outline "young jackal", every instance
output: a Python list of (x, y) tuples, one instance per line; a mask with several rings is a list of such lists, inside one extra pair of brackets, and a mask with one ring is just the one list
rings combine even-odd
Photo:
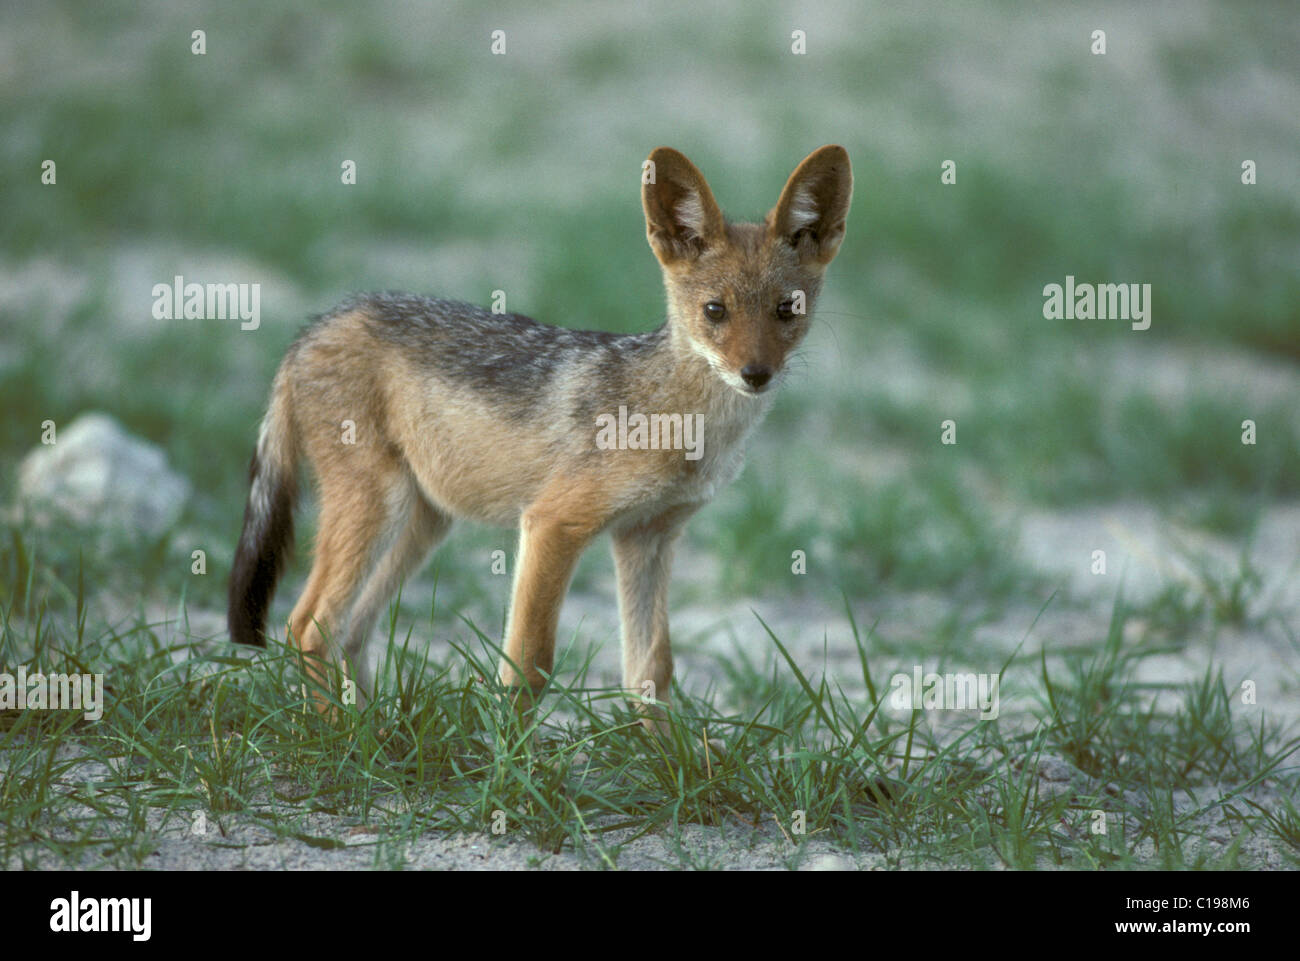
[(233, 641), (261, 645), (270, 599), (290, 545), (299, 464), (305, 458), (315, 470), (320, 509), (314, 564), (288, 623), (289, 635), (321, 678), (320, 660), (343, 657), (363, 698), (371, 688), (364, 648), (378, 614), (398, 585), (447, 533), (455, 517), (520, 528), (519, 546), (499, 680), (536, 695), (552, 669), (559, 609), (577, 560), (594, 536), (609, 530), (618, 577), (625, 689), (666, 701), (672, 672), (666, 600), (672, 547), (686, 520), (740, 472), (746, 438), (768, 409), (790, 354), (805, 336), (824, 273), (843, 239), (853, 185), (849, 159), (842, 146), (824, 146), (800, 163), (762, 224), (730, 223), (724, 218), (705, 179), (685, 156), (667, 147), (655, 149), (643, 169), (642, 199), (649, 243), (663, 270), (668, 321), (655, 331), (626, 335), (560, 328), (451, 301), (387, 294), (356, 298), (309, 326), (287, 352), (275, 378), (250, 468), (251, 487), (230, 582), (228, 620)]

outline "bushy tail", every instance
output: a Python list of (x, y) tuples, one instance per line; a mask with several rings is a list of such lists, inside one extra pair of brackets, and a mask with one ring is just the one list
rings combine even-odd
[(228, 622), (231, 639), (238, 643), (265, 646), (265, 622), (276, 584), (291, 550), (293, 537), (293, 511), (297, 494), (297, 446), (286, 379), (282, 370), (275, 380), (270, 405), (262, 422), (257, 445), (250, 464), (250, 487), (241, 534), (234, 558), (229, 585)]

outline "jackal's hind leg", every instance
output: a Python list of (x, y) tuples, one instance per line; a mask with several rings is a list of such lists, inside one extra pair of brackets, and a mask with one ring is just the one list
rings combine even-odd
[[(341, 658), (357, 688), (358, 705), (363, 704), (374, 688), (365, 647), (377, 616), (401, 582), (451, 527), (451, 517), (428, 503), (405, 470), (387, 472), (374, 487), (353, 477), (346, 490), (322, 485), (321, 512), (314, 564), (306, 587), (291, 616), (288, 630), (306, 660), (307, 671), (320, 683), (329, 676), (323, 662)], [(317, 706), (328, 707), (321, 695)]]

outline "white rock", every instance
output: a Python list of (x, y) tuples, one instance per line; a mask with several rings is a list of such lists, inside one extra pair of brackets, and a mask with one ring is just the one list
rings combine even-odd
[(25, 518), (35, 524), (47, 525), (60, 516), (82, 524), (118, 529), (148, 539), (158, 538), (177, 521), (192, 490), (188, 481), (170, 469), (162, 450), (127, 433), (112, 417), (98, 412), (84, 414), (66, 426), (56, 425), (55, 444), (36, 447), (24, 459), (18, 470), (18, 499)]

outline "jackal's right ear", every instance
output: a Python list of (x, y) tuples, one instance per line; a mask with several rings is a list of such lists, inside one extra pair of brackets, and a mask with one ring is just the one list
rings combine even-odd
[(659, 147), (652, 152), (643, 167), (642, 201), (645, 214), (648, 240), (658, 260), (664, 265), (697, 257), (706, 249), (726, 238), (723, 216), (704, 177), (686, 157), (672, 148)]

